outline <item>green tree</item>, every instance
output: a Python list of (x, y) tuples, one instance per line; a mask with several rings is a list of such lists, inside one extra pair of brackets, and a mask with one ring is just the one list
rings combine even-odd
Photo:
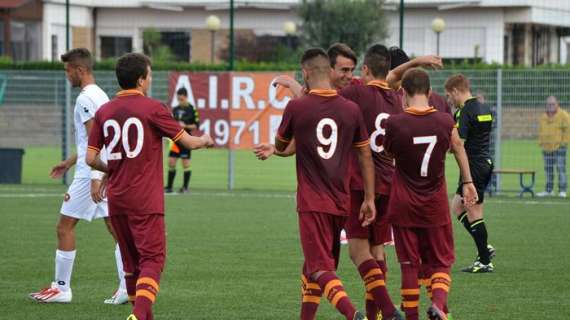
[(143, 31), (143, 43), (144, 53), (151, 57), (155, 62), (164, 62), (176, 60), (170, 48), (162, 43), (161, 34), (157, 29), (153, 28), (148, 28)]
[(332, 43), (341, 42), (345, 43), (357, 52), (363, 52), (369, 46), (374, 43), (384, 41), (387, 35), (387, 21), (383, 13), (384, 0), (303, 0), (299, 10), (299, 15), (303, 22), (302, 29), (304, 44), (308, 46), (317, 46), (327, 49)]

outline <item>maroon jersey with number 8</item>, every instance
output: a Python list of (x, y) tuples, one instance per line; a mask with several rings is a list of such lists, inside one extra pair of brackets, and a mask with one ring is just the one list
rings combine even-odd
[(162, 137), (167, 137), (177, 141), (182, 135), (184, 131), (174, 119), (168, 108), (158, 101), (144, 96), (139, 92), (134, 90), (120, 91), (116, 98), (105, 104), (99, 109), (94, 118), (94, 124), (89, 136), (88, 148), (100, 151), (104, 145), (108, 156), (108, 173), (109, 179), (107, 192), (110, 215), (127, 214), (164, 214)]
[(312, 90), (309, 94), (289, 102), (284, 112), (282, 121), (277, 134), (277, 139), (287, 142), (295, 138), (296, 150), (296, 162), (298, 186), (297, 191), (297, 212), (317, 212), (343, 216), (348, 216), (350, 211), (350, 196), (348, 172), (349, 162), (353, 147), (368, 146), (368, 136), (362, 115), (357, 105), (350, 101), (337, 95), (336, 90)]
[(384, 140), (384, 148), (395, 157), (396, 169), (393, 181), (388, 212), (388, 220), (394, 225), (404, 227), (429, 227), (440, 226), (450, 223), (450, 217), (448, 199), (445, 177), (445, 162), (446, 154), (450, 148), (451, 136), (454, 125), (452, 117), (448, 114), (432, 108), (424, 112), (413, 108), (408, 108), (405, 112), (391, 117), (386, 121), (386, 134)]

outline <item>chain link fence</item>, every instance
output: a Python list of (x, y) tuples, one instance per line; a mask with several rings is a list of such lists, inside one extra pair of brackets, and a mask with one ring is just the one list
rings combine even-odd
[[(539, 119), (545, 114), (547, 97), (552, 96), (556, 97), (562, 109), (568, 110), (570, 103), (570, 70), (546, 70), (542, 69), (514, 70), (500, 70), (461, 70), (471, 79), (473, 93), (483, 97), (495, 114), (495, 124), (493, 138), (493, 154), (496, 169), (510, 169), (534, 171), (536, 175), (535, 191), (542, 191), (545, 187), (545, 168), (542, 151), (538, 143)], [(69, 106), (71, 116), (77, 89), (71, 91), (70, 102), (66, 105), (66, 82), (64, 73), (56, 71), (1, 71), (0, 75), (6, 82), (5, 93), (0, 109), (0, 148), (16, 147), (25, 149), (23, 182), (32, 184), (59, 183), (46, 177), (50, 168), (61, 159), (62, 151), (73, 138), (65, 140), (65, 105)], [(231, 174), (236, 189), (266, 190), (284, 190), (291, 191), (295, 189), (295, 175), (293, 159), (273, 159), (268, 162), (258, 162), (248, 150), (235, 150), (232, 161), (226, 148), (206, 152), (198, 151), (193, 154), (193, 177), (192, 184), (193, 188), (226, 189)], [(153, 73), (152, 97), (168, 103), (168, 72), (158, 71)], [(491, 183), (494, 191), (520, 191), (519, 175), (500, 175)], [(119, 89), (113, 72), (95, 72), (97, 82), (111, 98)], [(444, 94), (443, 87), (446, 77), (458, 71), (452, 70), (432, 72), (432, 86), (439, 94)], [(530, 185), (530, 174), (523, 183)]]

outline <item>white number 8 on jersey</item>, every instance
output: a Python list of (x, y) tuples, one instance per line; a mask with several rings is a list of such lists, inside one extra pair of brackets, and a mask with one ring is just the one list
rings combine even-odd
[[(328, 159), (332, 158), (337, 146), (338, 138), (338, 127), (336, 123), (333, 119), (329, 118), (323, 118), (318, 124), (316, 130), (317, 140), (323, 145), (317, 147), (317, 151), (319, 155), (324, 159)], [(331, 130), (331, 134), (328, 138), (324, 137), (324, 127), (329, 126)], [(329, 149), (326, 153), (323, 146), (329, 146)]]

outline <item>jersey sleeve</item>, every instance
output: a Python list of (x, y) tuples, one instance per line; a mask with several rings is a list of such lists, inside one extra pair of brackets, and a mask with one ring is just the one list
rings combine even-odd
[(198, 128), (200, 124), (200, 119), (198, 109), (191, 105), (192, 110), (194, 117), (194, 123)]
[(88, 149), (90, 149), (94, 150), (99, 153), (100, 153), (104, 146), (104, 137), (103, 133), (102, 124), (99, 117), (95, 115), (94, 120), (94, 122), (89, 134), (88, 141)]
[(167, 137), (171, 139), (175, 142), (179, 140), (182, 136), (185, 131), (181, 127), (173, 117), (166, 106), (162, 104), (155, 106), (156, 110), (151, 118), (150, 116), (150, 122), (154, 129), (158, 131), (159, 135), (163, 137)]
[(359, 147), (368, 146), (370, 142), (369, 141), (369, 137), (365, 123), (361, 112), (358, 111), (355, 113), (356, 117), (356, 123), (354, 135), (353, 140), (353, 144), (355, 147)]
[(78, 114), (81, 121), (83, 124), (95, 117), (95, 113), (97, 109), (93, 101), (84, 95), (80, 95), (77, 99), (76, 103), (75, 112)]
[(456, 127), (458, 128), (458, 131), (460, 138), (465, 139), (463, 140), (467, 139), (469, 132), (472, 130), (473, 126), (473, 118), (472, 111), (469, 109), (464, 107), (464, 108), (458, 111)]
[(283, 142), (288, 143), (292, 140), (293, 136), (293, 113), (292, 109), (294, 108), (291, 100), (287, 105), (284, 111), (281, 123), (278, 129), (276, 137), (279, 140)]

